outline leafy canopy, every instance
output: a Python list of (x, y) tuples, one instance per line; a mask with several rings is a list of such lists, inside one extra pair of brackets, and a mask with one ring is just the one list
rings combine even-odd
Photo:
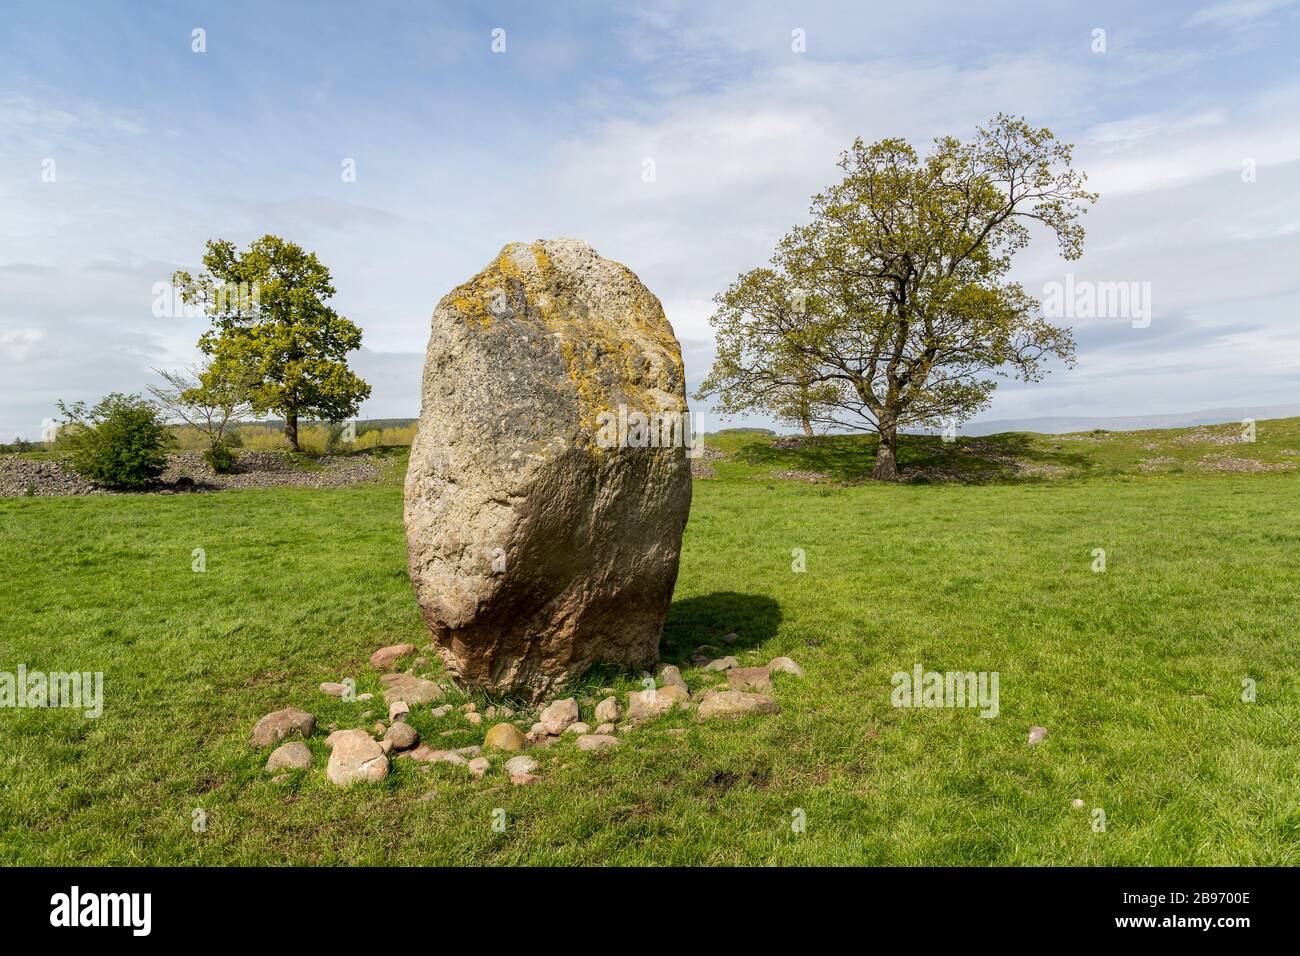
[(137, 395), (112, 393), (88, 410), (83, 401), (69, 405), (58, 403), (64, 424), (59, 434), (63, 445), (71, 447), (71, 465), (81, 476), (98, 485), (129, 490), (143, 488), (154, 482), (167, 467), (166, 449), (174, 439), (155, 405)]
[[(204, 362), (193, 370), (181, 371), (155, 370), (165, 384), (149, 386), (149, 390), (158, 405), (172, 416), (198, 430), (206, 439), (208, 446), (204, 452), (204, 459), (218, 474), (231, 472), (237, 462), (226, 432), (242, 418), (254, 412), (248, 396), (257, 379), (249, 367), (218, 366), (211, 357)], [(238, 431), (231, 431), (229, 436), (236, 436)]]
[(724, 415), (754, 411), (787, 412), (792, 394), (805, 399), (811, 419), (827, 427), (877, 430), (891, 456), (898, 427), (964, 420), (986, 406), (996, 385), (988, 373), (1038, 380), (1049, 356), (1072, 362), (1075, 342), (1069, 329), (1052, 325), (1039, 315), (1038, 302), (1007, 277), (1014, 254), (1029, 243), (1033, 224), (1053, 234), (1065, 259), (1080, 256), (1085, 232), (1078, 218), (1097, 197), (1084, 189), (1085, 174), (1070, 168), (1071, 147), (1016, 118), (1000, 115), (968, 142), (943, 136), (924, 158), (902, 139), (886, 139), (868, 146), (858, 139), (842, 156), (843, 180), (813, 198), (810, 223), (795, 227), (781, 240), (769, 266), (746, 272), (714, 300), (718, 356), (698, 396), (715, 396)]
[(351, 417), (370, 393), (370, 386), (347, 367), (346, 354), (361, 347), (361, 329), (325, 303), (336, 293), (329, 270), (312, 254), (296, 244), (268, 234), (241, 251), (225, 239), (210, 241), (202, 261), (207, 271), (196, 277), (182, 270), (172, 277), (185, 302), (202, 304), (214, 324), (199, 340), (200, 349), (212, 358), (211, 377), (213, 382), (253, 382), (245, 394), (257, 415), (272, 411), (295, 421), (300, 414), (335, 421)]

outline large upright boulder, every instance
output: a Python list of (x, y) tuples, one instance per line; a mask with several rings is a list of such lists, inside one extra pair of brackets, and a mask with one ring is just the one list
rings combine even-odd
[(410, 574), (423, 615), (447, 670), (461, 685), (540, 700), (599, 661), (639, 668), (653, 666), (678, 569), (681, 538), (690, 505), (689, 428), (680, 348), (658, 300), (627, 267), (601, 257), (583, 241), (558, 239), (507, 245), (486, 269), (445, 296), (434, 312), (424, 372), (421, 415), (406, 480), (405, 521)]

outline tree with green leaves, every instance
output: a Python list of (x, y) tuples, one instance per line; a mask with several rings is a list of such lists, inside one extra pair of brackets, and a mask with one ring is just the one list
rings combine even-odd
[(211, 372), (223, 381), (236, 381), (251, 369), (255, 382), (247, 394), (255, 414), (275, 413), (284, 417), (287, 445), (297, 452), (299, 416), (337, 421), (354, 416), (371, 387), (347, 367), (346, 354), (361, 347), (362, 330), (325, 303), (336, 293), (329, 270), (312, 254), (296, 244), (267, 234), (240, 253), (231, 241), (211, 240), (202, 261), (206, 271), (195, 278), (182, 270), (172, 278), (185, 303), (200, 303), (214, 324), (199, 340), (200, 349), (211, 358)]
[(826, 426), (831, 419), (838, 397), (838, 390), (835, 384), (821, 381), (817, 370), (802, 353), (790, 350), (780, 353), (775, 351), (770, 359), (772, 368), (778, 370), (773, 378), (778, 384), (768, 392), (765, 398), (766, 408), (780, 421), (798, 426), (805, 437), (814, 437), (818, 425)]
[(149, 390), (160, 407), (167, 410), (174, 417), (198, 430), (208, 444), (203, 454), (204, 459), (218, 474), (231, 471), (235, 463), (235, 454), (227, 438), (227, 430), (242, 418), (254, 413), (250, 395), (257, 382), (256, 372), (248, 367), (233, 367), (228, 363), (223, 366), (209, 358), (195, 369), (179, 372), (154, 369), (165, 384), (149, 386)]
[(1083, 188), (1087, 176), (1071, 167), (1072, 147), (1019, 118), (1000, 115), (967, 142), (942, 136), (924, 158), (902, 139), (886, 139), (868, 146), (858, 139), (841, 157), (844, 180), (813, 198), (810, 223), (795, 228), (781, 240), (769, 266), (742, 274), (716, 301), (717, 359), (696, 397), (714, 396), (722, 413), (782, 412), (793, 393), (811, 390), (810, 419), (830, 427), (874, 431), (880, 438), (873, 478), (896, 479), (899, 429), (961, 422), (986, 407), (997, 384), (991, 376), (1013, 374), (1029, 382), (1042, 378), (1048, 356), (1073, 362), (1073, 333), (1041, 318), (1038, 302), (1007, 277), (1014, 254), (1028, 245), (1032, 222), (1053, 233), (1066, 260), (1080, 257), (1085, 234), (1079, 218), (1097, 197)]

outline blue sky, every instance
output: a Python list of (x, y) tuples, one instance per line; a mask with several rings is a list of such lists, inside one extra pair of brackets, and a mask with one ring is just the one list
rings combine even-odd
[[(1061, 415), (1141, 415), (1206, 407), (1296, 402), (1300, 367), (1300, 4), (1278, 0), (1128, 3), (826, 3), (538, 4), (6, 3), (0, 37), (0, 437), (37, 437), (56, 400), (96, 399), (111, 390), (139, 391), (154, 380), (150, 368), (189, 365), (202, 320), (153, 316), (154, 287), (178, 268), (194, 268), (209, 237), (245, 242), (271, 231), (315, 250), (335, 273), (338, 307), (366, 332), (355, 366), (375, 387), (363, 417), (414, 416), (429, 315), (443, 293), (484, 266), (504, 243), (570, 234), (629, 266), (661, 297), (683, 347), (692, 386), (711, 362), (710, 298), (741, 271), (764, 262), (781, 234), (806, 216), (809, 196), (835, 179), (837, 155), (855, 137), (905, 136), (920, 147), (939, 134), (966, 135), (998, 111), (1022, 114), (1077, 145), (1076, 161), (1103, 197), (1089, 215), (1086, 257), (1066, 264), (1045, 241), (1020, 256), (1015, 274), (1032, 293), (1070, 272), (1081, 280), (1151, 282), (1153, 319), (1146, 329), (1119, 319), (1076, 320), (1080, 362), (1031, 387), (1003, 386), (985, 418)], [(205, 30), (206, 53), (192, 52), (193, 29)], [(505, 53), (492, 52), (492, 30), (505, 30)], [(792, 30), (806, 35), (806, 53), (792, 51)], [(356, 182), (340, 177), (347, 159), (356, 161)], [(1105, 52), (1095, 51), (1094, 29), (1105, 29)], [(645, 159), (654, 160), (655, 181), (642, 180)]]

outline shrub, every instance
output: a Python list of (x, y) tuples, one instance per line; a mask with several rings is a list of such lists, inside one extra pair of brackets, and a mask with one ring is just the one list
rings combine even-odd
[(158, 478), (166, 467), (166, 449), (173, 438), (154, 404), (135, 395), (112, 393), (88, 411), (80, 401), (69, 407), (60, 402), (59, 406), (69, 427), (62, 429), (60, 436), (71, 450), (71, 464), (78, 473), (91, 482), (111, 488), (134, 489), (145, 487)]
[(213, 444), (202, 453), (203, 460), (218, 474), (228, 474), (234, 471), (237, 460), (237, 454), (234, 449), (233, 444), (226, 440), (222, 440)]

